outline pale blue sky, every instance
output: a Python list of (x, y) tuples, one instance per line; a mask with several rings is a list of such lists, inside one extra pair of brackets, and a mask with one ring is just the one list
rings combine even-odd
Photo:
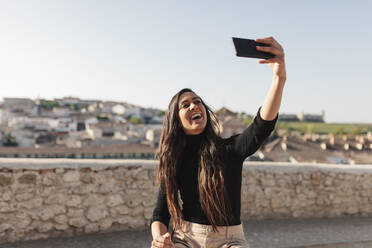
[(327, 122), (372, 122), (372, 75), (371, 71), (372, 43), (372, 1), (171, 1), (120, 1), (66, 0), (22, 1), (2, 0), (0, 7), (0, 98), (11, 97), (50, 98), (68, 96), (74, 96), (86, 99), (96, 99), (125, 101), (147, 107), (166, 108), (171, 97), (181, 88), (190, 87), (215, 109), (225, 106), (235, 111), (255, 112), (262, 103), (271, 82), (272, 73), (268, 65), (259, 65), (256, 60), (236, 57), (231, 40), (232, 36), (250, 38), (273, 36), (285, 47), (288, 76), (280, 113), (320, 113), (324, 108)]

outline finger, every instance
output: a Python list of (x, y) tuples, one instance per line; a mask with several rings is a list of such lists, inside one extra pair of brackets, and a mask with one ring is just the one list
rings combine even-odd
[(263, 64), (273, 63), (278, 62), (278, 60), (274, 58), (271, 59), (259, 60), (258, 63)]
[(165, 233), (162, 237), (166, 239), (170, 239), (171, 236), (169, 232), (168, 232), (166, 233)]
[(154, 245), (153, 243), (152, 247), (157, 248), (170, 248), (174, 247), (174, 244), (172, 242), (168, 243), (154, 242)]
[(273, 45), (274, 41), (273, 37), (266, 37), (264, 38), (258, 38), (254, 41), (261, 43), (267, 44), (269, 45)]
[(155, 239), (154, 244), (153, 246), (158, 248), (165, 247), (166, 247), (166, 244), (163, 242), (156, 240)]
[(282, 54), (280, 50), (276, 48), (272, 47), (258, 46), (256, 46), (256, 49), (259, 51), (266, 52), (276, 55), (280, 55)]
[(257, 42), (267, 44), (273, 47), (277, 47), (281, 49), (282, 48), (280, 44), (272, 37), (266, 37), (264, 38), (259, 38), (255, 40)]
[(153, 243), (157, 246), (161, 247), (166, 245), (170, 246), (168, 245), (173, 245), (173, 242), (169, 239), (165, 239), (161, 237), (157, 238), (154, 242), (156, 243)]
[(156, 245), (156, 242), (154, 241), (152, 241), (151, 246), (151, 248), (158, 248), (161, 246)]

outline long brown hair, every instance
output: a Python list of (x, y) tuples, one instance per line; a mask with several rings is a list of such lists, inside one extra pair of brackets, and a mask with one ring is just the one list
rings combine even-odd
[[(220, 125), (215, 115), (207, 105), (202, 100), (202, 103), (206, 109), (207, 117), (207, 123), (203, 133), (203, 141), (198, 156), (198, 161), (200, 165), (198, 170), (199, 194), (201, 205), (214, 231), (217, 231), (216, 226), (227, 225), (231, 219), (231, 208), (224, 185), (224, 165), (221, 161), (221, 156), (217, 151), (217, 147), (221, 140), (219, 135), (220, 131)], [(165, 114), (159, 148), (159, 165), (157, 177), (159, 184), (164, 183), (167, 197), (167, 202), (170, 213), (173, 219), (173, 227), (178, 229), (181, 225), (181, 220), (183, 219), (178, 191), (179, 189), (177, 182), (177, 172), (180, 167), (184, 149), (186, 145), (186, 136), (182, 128), (178, 113), (180, 108), (178, 106), (180, 97), (183, 93), (190, 92), (195, 93), (190, 89), (185, 88), (179, 91), (172, 99)]]

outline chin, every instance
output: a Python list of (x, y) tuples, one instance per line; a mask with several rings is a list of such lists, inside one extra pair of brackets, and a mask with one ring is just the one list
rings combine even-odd
[(203, 129), (199, 129), (194, 131), (195, 134), (200, 134), (204, 131), (204, 127)]
[(191, 130), (187, 130), (187, 132), (185, 129), (185, 134), (190, 135), (196, 135), (200, 134), (205, 130), (203, 129), (201, 130), (195, 129)]

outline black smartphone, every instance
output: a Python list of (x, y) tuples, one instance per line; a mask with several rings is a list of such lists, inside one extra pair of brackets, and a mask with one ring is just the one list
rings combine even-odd
[(270, 53), (259, 51), (256, 48), (256, 46), (269, 46), (269, 45), (262, 43), (255, 42), (255, 41), (251, 39), (247, 39), (232, 37), (236, 52), (236, 56), (242, 57), (246, 57), (264, 59), (269, 59), (274, 57), (276, 55), (274, 55)]

